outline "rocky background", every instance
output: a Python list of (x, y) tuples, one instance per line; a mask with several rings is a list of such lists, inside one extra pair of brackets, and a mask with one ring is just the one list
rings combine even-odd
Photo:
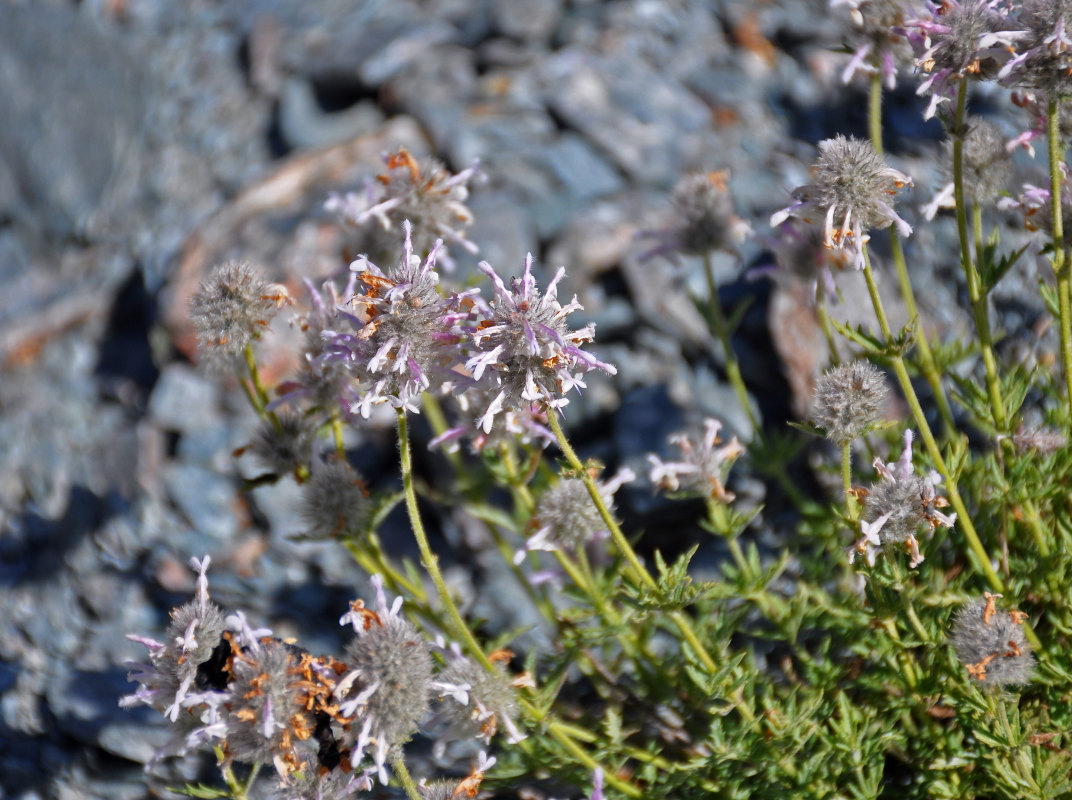
[[(801, 410), (825, 348), (807, 303), (807, 281), (768, 273), (769, 217), (806, 178), (816, 141), (840, 133), (865, 135), (866, 95), (839, 82), (847, 17), (828, 11), (824, 0), (360, 0), (111, 0), (0, 2), (0, 608), (0, 798), (140, 798), (213, 773), (211, 763), (194, 757), (144, 775), (143, 766), (168, 736), (163, 719), (116, 705), (128, 690), (124, 661), (144, 654), (125, 634), (162, 635), (169, 610), (194, 590), (188, 557), (211, 554), (213, 599), (319, 651), (339, 651), (338, 617), (368, 583), (338, 544), (293, 542), (301, 527), (293, 481), (245, 493), (239, 487), (257, 468), (231, 453), (248, 442), (254, 418), (236, 384), (199, 370), (184, 306), (206, 269), (227, 258), (248, 258), (301, 297), (300, 276), (319, 281), (345, 271), (350, 255), (344, 229), (322, 206), (329, 192), (357, 188), (380, 168), (380, 154), (404, 146), (460, 170), (478, 158), (488, 179), (474, 188), (472, 238), (501, 273), (519, 272), (529, 251), (544, 269), (566, 264), (568, 281), (598, 325), (597, 351), (621, 370), (616, 380), (595, 378), (565, 419), (583, 454), (640, 468), (645, 452), (664, 449), (666, 436), (714, 414), (745, 441), (754, 435), (722, 373), (723, 357), (690, 297), (707, 293), (698, 261), (642, 260), (636, 233), (672, 222), (668, 191), (684, 171), (728, 169), (738, 211), (757, 232), (738, 257), (716, 256), (724, 304), (750, 303), (734, 343), (767, 431), (781, 431)], [(524, 600), (472, 521), (445, 516), (434, 521), (450, 578), (493, 629), (525, 622)], [(908, 253), (931, 329), (953, 337), (966, 330), (947, 223), (914, 237)], [(909, 207), (925, 203), (942, 180), (933, 165), (942, 128), (923, 125), (910, 75), (888, 99), (887, 142), (894, 164), (917, 178)], [(619, 494), (619, 510), (632, 531), (646, 530), (642, 547), (680, 550), (695, 537), (687, 508), (669, 507), (640, 485)], [(732, 485), (744, 502), (768, 505), (751, 534), (767, 553), (783, 547), (794, 525), (785, 503), (741, 462)], [(1008, 279), (997, 304), (1010, 334), (1003, 347), (1027, 349), (1040, 311), (1029, 270)], [(398, 471), (390, 428), (373, 428), (349, 440), (351, 457), (374, 484), (389, 485)], [(854, 296), (864, 286), (846, 274), (838, 316), (866, 321)], [(404, 519), (391, 518), (382, 536), (400, 554), (412, 547)], [(270, 381), (284, 378), (291, 363), (270, 345), (264, 351)], [(713, 543), (698, 556), (697, 569), (715, 569), (721, 554)], [(983, 97), (977, 109), (1002, 118), (1007, 101)], [(806, 492), (821, 492), (802, 460), (797, 472)], [(444, 465), (425, 455), (420, 468), (433, 482)], [(463, 271), (478, 260), (456, 252)]]

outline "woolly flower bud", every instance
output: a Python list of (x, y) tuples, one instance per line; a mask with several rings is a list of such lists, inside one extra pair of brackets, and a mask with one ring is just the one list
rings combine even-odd
[(827, 248), (849, 250), (856, 269), (864, 266), (863, 247), (869, 239), (868, 230), (896, 225), (902, 236), (911, 235), (911, 226), (897, 215), (890, 203), (897, 190), (912, 184), (911, 178), (887, 165), (870, 143), (858, 139), (839, 136), (819, 143), (819, 158), (813, 167), (814, 182), (798, 188), (792, 192), (797, 202), (771, 216), (771, 225), (776, 227), (790, 217), (797, 217), (812, 225), (823, 219), (824, 243)]
[(923, 477), (915, 475), (912, 464), (912, 431), (905, 431), (904, 450), (897, 462), (884, 464), (877, 457), (873, 465), (881, 478), (869, 488), (864, 504), (864, 520), (860, 520), (863, 535), (849, 550), (849, 561), (853, 562), (858, 552), (864, 554), (869, 564), (873, 566), (877, 551), (887, 545), (904, 546), (911, 555), (910, 566), (915, 567), (924, 560), (919, 550), (916, 533), (925, 522), (932, 530), (939, 525), (950, 528), (955, 524), (956, 514), (947, 515), (937, 510), (948, 506), (948, 500), (936, 494), (936, 487), (941, 479), (935, 471)]
[(405, 742), (418, 730), (420, 722), (429, 710), (432, 681), (432, 659), (427, 644), (413, 625), (400, 615), (401, 597), (388, 607), (381, 578), (374, 576), (377, 598), (377, 610), (366, 609), (360, 599), (351, 604), (351, 611), (342, 617), (340, 624), (352, 624), (357, 636), (346, 648), (346, 662), (352, 669), (340, 682), (336, 690), (341, 713), (354, 719), (350, 733), (356, 737), (351, 754), (352, 764), (358, 765), (370, 743), (375, 749), (372, 755), (381, 784), (387, 785), (386, 760), (390, 749)]
[(345, 462), (332, 460), (326, 463), (314, 464), (311, 479), (304, 485), (301, 503), (301, 513), (306, 526), (306, 533), (311, 538), (321, 539), (360, 535), (368, 524), (372, 506), (366, 487), (355, 471)]
[(423, 781), (417, 787), (422, 800), (459, 800), (476, 797), (485, 772), (491, 768), (497, 761), (494, 757), (489, 757), (482, 750), (469, 776), (459, 781), (451, 780), (442, 780), (427, 784)]
[(1025, 0), (1017, 22), (1026, 30), (1017, 47), (1017, 55), (1006, 64), (998, 76), (1003, 83), (1037, 89), (1049, 96), (1068, 97), (1072, 92), (1072, 0)]
[(492, 388), (486, 390), (492, 398), (478, 422), (485, 434), (491, 431), (496, 416), (507, 410), (528, 410), (534, 402), (558, 409), (568, 404), (567, 394), (572, 389), (585, 388), (583, 374), (597, 368), (612, 375), (616, 367), (600, 361), (580, 346), (594, 339), (594, 323), (572, 332), (567, 325), (568, 314), (583, 308), (575, 298), (564, 307), (557, 299), (557, 287), (566, 272), (560, 267), (544, 292), (540, 292), (531, 273), (532, 259), (531, 253), (526, 259), (523, 277), (513, 280), (510, 289), (490, 264), (482, 262), (479, 268), (493, 280), (496, 297), (488, 304), (480, 304), (482, 318), (471, 338), (480, 352), (466, 361), (466, 366), (475, 381), (483, 381)]
[(1022, 455), (1028, 452), (1035, 452), (1042, 456), (1047, 456), (1068, 445), (1068, 438), (1057, 430), (1050, 428), (1038, 428), (1028, 429), (1021, 427), (1011, 438), (1017, 453)]
[(212, 270), (190, 302), (190, 318), (197, 334), (201, 355), (215, 368), (226, 368), (244, 353), (245, 347), (264, 331), (281, 306), (290, 300), (284, 286), (266, 283), (248, 263), (228, 262)]
[(172, 612), (165, 643), (133, 635), (128, 637), (145, 645), (149, 652), (150, 664), (135, 664), (127, 679), (140, 683), (139, 690), (121, 699), (121, 705), (129, 706), (141, 703), (151, 706), (174, 722), (178, 720), (181, 709), (199, 707), (209, 702), (201, 690), (213, 688), (207, 667), (222, 639), (225, 628), (224, 613), (209, 600), (206, 573), (211, 559), (206, 555), (203, 560), (192, 559), (191, 564), (199, 573), (196, 599)]
[(832, 368), (821, 377), (816, 385), (813, 397), (812, 420), (825, 431), (828, 438), (841, 445), (852, 441), (869, 431), (879, 420), (889, 392), (883, 373), (867, 361), (857, 361)]
[[(1005, 189), (1012, 175), (1012, 157), (999, 128), (991, 122), (978, 118), (968, 120), (963, 146), (964, 197), (981, 206), (993, 203)], [(946, 157), (942, 168), (948, 181), (923, 210), (926, 219), (933, 219), (938, 208), (955, 208), (953, 174), (953, 143), (951, 139), (945, 142)]]
[[(527, 675), (516, 681), (511, 678), (498, 660), (493, 658), (490, 672), (477, 662), (462, 655), (456, 649), (448, 652), (446, 665), (440, 670), (433, 685), (446, 701), (438, 716), (449, 724), (448, 730), (436, 739), (436, 757), (441, 756), (447, 741), (468, 738), (479, 738), (487, 745), (501, 726), (506, 732), (510, 743), (516, 743), (525, 738), (517, 726), (515, 719), (519, 705), (516, 691), (517, 685), (528, 685)], [(503, 658), (509, 658), (509, 652), (499, 651)]]
[(305, 418), (297, 413), (282, 413), (277, 415), (276, 421), (268, 420), (263, 421), (258, 428), (250, 449), (268, 468), (281, 475), (295, 472), (298, 468), (309, 464), (313, 453), (314, 435)]
[(671, 201), (678, 215), (675, 223), (665, 230), (646, 232), (641, 235), (658, 239), (663, 243), (642, 257), (646, 258), (668, 252), (677, 252), (688, 255), (705, 255), (714, 250), (732, 250), (751, 233), (749, 224), (736, 215), (726, 182), (728, 175), (726, 171), (689, 174), (678, 181), (671, 194)]
[(920, 85), (917, 94), (931, 94), (931, 100), (924, 114), (925, 119), (932, 118), (939, 104), (949, 101), (958, 82), (970, 76), (984, 79), (992, 77), (1011, 51), (1011, 46), (1024, 35), (1022, 31), (1013, 31), (1011, 21), (998, 10), (1000, 0), (942, 0), (941, 4), (927, 2), (930, 12), (927, 16), (906, 22), (904, 27), (916, 30), (909, 34), (922, 51), (915, 63), (920, 71), (929, 75)]
[(1017, 611), (1009, 612), (996, 609), (996, 599), (1001, 598), (1000, 594), (984, 593), (984, 600), (975, 600), (963, 607), (956, 615), (951, 641), (959, 660), (966, 668), (970, 676), (980, 682), (991, 686), (1022, 685), (1030, 680), (1034, 662), (1030, 644), (1026, 639), (1022, 624), (1027, 615)]
[[(413, 249), (422, 256), (430, 252), (439, 238), (455, 244), (470, 252), (477, 252), (476, 246), (465, 237), (464, 229), (473, 223), (473, 215), (464, 202), (469, 198), (469, 181), (481, 176), (476, 161), (471, 167), (453, 175), (439, 162), (432, 160), (419, 161), (404, 148), (385, 156), (387, 170), (367, 185), (364, 199), (356, 193), (330, 197), (325, 207), (341, 212), (348, 221), (367, 230), (393, 233), (393, 236), (372, 235), (367, 243), (377, 243), (381, 252), (366, 249), (375, 260), (386, 256), (401, 243), (403, 222), (407, 220), (413, 225)], [(447, 270), (454, 266), (444, 247), (441, 258)]]
[(698, 448), (684, 432), (671, 436), (669, 441), (680, 449), (683, 460), (674, 462), (664, 462), (654, 454), (648, 454), (647, 459), (651, 465), (650, 480), (656, 489), (665, 489), (672, 492), (683, 491), (692, 492), (727, 503), (734, 499), (734, 495), (724, 489), (724, 481), (733, 462), (745, 451), (735, 437), (729, 442), (719, 447), (721, 423), (709, 417), (705, 422), (705, 432)]
[[(546, 490), (537, 503), (533, 520), (538, 529), (527, 541), (524, 548), (515, 555), (515, 563), (520, 565), (528, 551), (534, 550), (575, 552), (607, 536), (607, 527), (593, 501), (583, 480), (579, 478), (564, 478)], [(622, 484), (634, 479), (636, 474), (624, 467), (611, 480), (596, 483), (600, 493), (609, 511), (614, 512), (613, 496)]]

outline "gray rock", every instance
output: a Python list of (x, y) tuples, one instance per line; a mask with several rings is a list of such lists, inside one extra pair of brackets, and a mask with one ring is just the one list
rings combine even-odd
[(148, 410), (150, 419), (166, 430), (184, 433), (209, 427), (209, 423), (217, 419), (220, 389), (218, 381), (183, 364), (171, 364), (163, 370), (149, 399)]
[(289, 146), (298, 150), (324, 147), (371, 133), (384, 123), (385, 116), (372, 102), (361, 102), (348, 109), (334, 113), (325, 113), (318, 104), (308, 81), (292, 78), (283, 83), (278, 114), (281, 135)]
[(192, 465), (173, 464), (165, 472), (168, 492), (195, 530), (213, 539), (224, 541), (233, 536), (237, 529), (234, 504), (235, 496), (234, 489), (229, 479), (213, 471)]
[(557, 29), (562, 11), (562, 0), (530, 0), (520, 3), (509, 0), (495, 0), (490, 9), (496, 28), (505, 35), (525, 41), (534, 41), (547, 42), (553, 35)]
[(54, 234), (67, 235), (84, 232), (105, 206), (126, 159), (136, 159), (146, 107), (145, 77), (128, 58), (122, 38), (96, 26), (70, 6), (0, 4), (0, 94), (4, 99), (6, 119), (20, 121), (0, 127), (0, 158), (6, 165), (8, 191), (13, 177), (19, 188), (19, 203), (10, 209), (23, 223)]

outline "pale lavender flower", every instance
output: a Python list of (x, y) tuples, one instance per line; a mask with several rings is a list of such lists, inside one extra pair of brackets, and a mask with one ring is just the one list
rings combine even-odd
[(658, 240), (660, 245), (641, 256), (642, 260), (658, 255), (668, 254), (705, 255), (716, 250), (732, 251), (752, 233), (748, 223), (736, 215), (727, 184), (728, 171), (688, 174), (680, 179), (672, 191), (671, 199), (676, 215), (672, 224), (663, 230), (642, 232), (641, 236)]
[(880, 74), (886, 87), (891, 90), (895, 88), (898, 62), (906, 62), (911, 54), (903, 38), (897, 35), (897, 29), (903, 24), (907, 7), (903, 0), (831, 0), (830, 7), (847, 6), (853, 23), (852, 55), (841, 76), (843, 83), (848, 84), (857, 72), (867, 75)]
[(538, 403), (524, 403), (515, 408), (508, 408), (499, 413), (497, 424), (487, 433), (480, 427), (486, 410), (499, 391), (487, 382), (479, 382), (456, 394), (455, 398), (462, 416), (461, 424), (449, 428), (429, 442), (429, 449), (442, 448), (449, 452), (457, 452), (462, 440), (468, 438), (473, 452), (479, 453), (488, 448), (504, 442), (519, 442), (526, 445), (535, 445), (542, 448), (548, 446), (554, 439), (554, 434), (547, 426), (547, 408)]
[[(1031, 231), (1042, 231), (1051, 235), (1053, 230), (1052, 195), (1049, 186), (1037, 186), (1026, 183), (1017, 197), (1005, 197), (998, 201), (998, 209), (1018, 212), (1022, 215), (1025, 228)], [(1062, 172), (1062, 180), (1061, 184), (1062, 194), (1061, 198), (1062, 220), (1072, 219), (1072, 190), (1069, 186), (1069, 167), (1064, 162), (1058, 166)]]
[(531, 273), (532, 254), (527, 256), (523, 276), (513, 280), (509, 288), (490, 264), (482, 262), (479, 268), (493, 280), (495, 295), (490, 303), (478, 303), (483, 317), (472, 333), (472, 340), (479, 351), (465, 362), (473, 380), (486, 383), (489, 400), (477, 424), (486, 433), (491, 432), (495, 418), (510, 410), (522, 410), (536, 403), (557, 410), (568, 404), (568, 391), (585, 387), (583, 375), (594, 368), (616, 375), (615, 367), (600, 360), (580, 347), (594, 338), (594, 323), (572, 332), (567, 325), (568, 314), (583, 308), (575, 298), (564, 307), (557, 299), (557, 288), (566, 271), (560, 267), (544, 292), (540, 292)]
[(402, 598), (398, 597), (389, 607), (380, 576), (372, 576), (377, 598), (376, 610), (366, 609), (361, 601), (352, 602), (351, 610), (340, 619), (340, 625), (353, 625), (356, 636), (346, 649), (346, 663), (351, 669), (335, 687), (340, 713), (353, 720), (346, 738), (351, 745), (350, 760), (356, 767), (369, 749), (381, 784), (388, 785), (386, 762), (391, 749), (407, 741), (418, 729), (421, 720), (429, 710), (432, 687), (432, 658), (427, 644), (413, 625), (401, 615)]
[(500, 728), (506, 733), (508, 743), (515, 744), (526, 737), (517, 726), (516, 718), (519, 706), (517, 691), (520, 686), (532, 686), (531, 677), (526, 674), (515, 678), (508, 674), (501, 661), (509, 658), (509, 652), (501, 651), (491, 657), (492, 671), (462, 654), (456, 644), (443, 649), (444, 664), (432, 684), (443, 703), (436, 719), (448, 727), (437, 738), (434, 748), (435, 757), (441, 757), (449, 740), (477, 738), (488, 745)]
[(472, 798), (477, 796), (485, 773), (496, 763), (496, 757), (488, 757), (484, 751), (479, 751), (478, 760), (467, 777), (459, 781), (455, 780), (441, 780), (428, 784), (422, 779), (417, 788), (423, 800), (463, 800), (463, 798)]
[(849, 548), (849, 561), (853, 562), (857, 554), (863, 554), (872, 566), (878, 550), (891, 545), (905, 547), (911, 555), (910, 566), (915, 567), (923, 561), (916, 536), (922, 524), (927, 524), (931, 530), (939, 526), (953, 528), (957, 514), (945, 514), (937, 509), (948, 507), (948, 501), (937, 494), (936, 488), (942, 479), (934, 470), (924, 476), (916, 475), (912, 463), (912, 431), (906, 430), (904, 437), (904, 448), (898, 462), (884, 463), (876, 457), (873, 464), (881, 479), (870, 487), (864, 502), (864, 517), (861, 521), (862, 537)]
[[(533, 519), (536, 532), (528, 538), (523, 549), (519, 550), (514, 559), (516, 565), (522, 563), (528, 552), (539, 550), (573, 553), (609, 537), (606, 524), (595, 505), (582, 478), (563, 478), (546, 490), (537, 503)], [(622, 485), (635, 479), (635, 473), (627, 468), (622, 468), (609, 480), (596, 482), (599, 492), (608, 509), (613, 513), (614, 507), (614, 495)]]
[(646, 457), (651, 465), (649, 476), (654, 488), (675, 492), (680, 491), (691, 492), (726, 503), (734, 500), (734, 495), (725, 489), (724, 482), (732, 464), (745, 450), (735, 437), (723, 445), (720, 436), (721, 424), (717, 419), (709, 418), (704, 421), (704, 433), (698, 447), (686, 433), (679, 433), (670, 437), (670, 443), (676, 445), (681, 452), (681, 461), (665, 462), (653, 453)]
[[(982, 207), (994, 203), (1005, 188), (1012, 175), (1012, 158), (1000, 130), (994, 123), (978, 118), (972, 118), (967, 121), (963, 144), (963, 166), (964, 196)], [(953, 143), (951, 139), (945, 142), (943, 169), (947, 182), (923, 209), (925, 219), (932, 220), (939, 208), (955, 208), (955, 189), (953, 181)]]
[[(438, 238), (474, 253), (478, 248), (465, 237), (465, 230), (473, 221), (473, 215), (466, 205), (471, 180), (482, 177), (476, 161), (468, 168), (454, 175), (434, 160), (419, 161), (403, 148), (396, 153), (384, 155), (386, 171), (367, 183), (364, 195), (352, 192), (342, 196), (333, 194), (326, 203), (326, 209), (340, 212), (348, 222), (360, 227), (389, 233), (387, 237), (377, 237), (385, 248), (401, 244), (402, 222), (408, 220), (413, 227), (413, 250), (423, 257), (432, 250)], [(440, 256), (441, 266), (448, 270), (454, 267), (446, 248), (442, 248)], [(385, 254), (372, 252), (374, 256), (381, 257)]]
[(1009, 612), (997, 609), (995, 601), (1003, 595), (984, 592), (984, 599), (970, 602), (959, 611), (955, 617), (951, 642), (959, 660), (973, 679), (990, 686), (1020, 685), (1029, 682), (1034, 665), (1032, 648), (1022, 627), (1027, 615), (1018, 611)]
[(1068, 0), (1026, 0), (1018, 17), (1019, 25), (1026, 30), (1017, 44), (1017, 54), (1003, 66), (998, 76), (1003, 83), (1035, 89), (1047, 96), (1066, 97), (1072, 94), (1072, 2)]
[(469, 318), (469, 312), (461, 306), (461, 296), (443, 297), (439, 294), (436, 267), (437, 248), (433, 247), (424, 260), (414, 252), (408, 224), (404, 224), (406, 235), (401, 261), (386, 274), (365, 259), (356, 260), (350, 269), (356, 271), (365, 289), (353, 298), (355, 313), (340, 311), (338, 328), (348, 322), (350, 330), (325, 330), (322, 335), (329, 341), (323, 361), (346, 366), (352, 382), (344, 391), (346, 409), (367, 419), (375, 405), (385, 404), (419, 413), (421, 392), (442, 390), (459, 377), (453, 368), (459, 366), (463, 357), (461, 324)]
[(202, 559), (191, 559), (191, 566), (198, 571), (197, 593), (194, 600), (174, 610), (164, 642), (132, 635), (127, 637), (146, 646), (150, 659), (148, 663), (133, 663), (128, 679), (141, 684), (136, 692), (121, 699), (120, 706), (127, 707), (140, 704), (149, 705), (174, 722), (179, 719), (181, 710), (195, 708), (201, 709), (213, 699), (201, 690), (210, 688), (206, 675), (200, 668), (208, 662), (221, 642), (225, 629), (224, 613), (210, 601), (206, 573), (212, 559), (207, 555)]
[(959, 82), (970, 77), (981, 78), (992, 77), (1010, 53), (1013, 45), (1025, 35), (1024, 31), (1016, 30), (1004, 10), (1005, 0), (943, 0), (940, 4), (927, 0), (925, 16), (905, 22), (906, 36), (918, 46), (921, 52), (915, 62), (918, 69), (928, 75), (916, 92), (920, 95), (930, 94), (930, 102), (924, 113), (924, 120), (933, 117), (939, 105), (951, 99)]
[(349, 374), (345, 365), (331, 355), (330, 340), (324, 334), (339, 325), (338, 310), (355, 295), (358, 278), (357, 272), (351, 272), (348, 280), (341, 292), (333, 280), (325, 282), (319, 291), (309, 280), (303, 280), (310, 296), (311, 307), (305, 313), (297, 315), (292, 322), (303, 332), (305, 341), (301, 352), (302, 366), (298, 376), (281, 384), (277, 389), (278, 397), (269, 404), (268, 409), (274, 411), (283, 404), (292, 405), (307, 404), (312, 411), (331, 412), (341, 404)]
[(775, 228), (792, 216), (812, 225), (823, 223), (823, 242), (826, 247), (851, 253), (853, 265), (860, 270), (864, 265), (863, 247), (869, 240), (869, 229), (895, 225), (903, 236), (911, 235), (912, 227), (893, 211), (892, 201), (897, 190), (912, 184), (911, 178), (887, 165), (869, 142), (840, 136), (819, 143), (819, 158), (813, 167), (814, 182), (797, 188), (793, 193), (796, 202), (771, 216), (770, 224)]

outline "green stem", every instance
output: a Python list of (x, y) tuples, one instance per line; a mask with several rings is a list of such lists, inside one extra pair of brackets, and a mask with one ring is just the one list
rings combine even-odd
[[(946, 434), (951, 436), (955, 429), (951, 410), (929, 342), (923, 329), (914, 292), (908, 275), (907, 266), (902, 244), (896, 228), (890, 225), (891, 253), (896, 270), (899, 287), (909, 318), (916, 327), (916, 342), (922, 372), (932, 391)], [(882, 93), (881, 76), (877, 73), (871, 76), (869, 99), (869, 122), (872, 144), (878, 154), (883, 154), (881, 135), (881, 97)]]
[(976, 265), (973, 260), (967, 221), (967, 202), (965, 196), (964, 173), (964, 152), (966, 103), (968, 82), (962, 79), (958, 87), (957, 105), (953, 133), (953, 159), (955, 210), (962, 268), (966, 277), (970, 301), (979, 338), (987, 379), (987, 386), (995, 427), (1001, 432), (1008, 430), (1004, 403), (1001, 395), (989, 321), (987, 297), (982, 288)]
[(281, 429), (278, 419), (273, 412), (266, 411), (269, 399), (260, 377), (259, 370), (251, 342), (247, 342), (243, 351), (246, 364), (253, 387), (252, 393), (247, 393), (257, 412), (262, 418), (270, 420), (277, 430)]
[(855, 521), (857, 513), (857, 506), (851, 490), (851, 441), (846, 441), (841, 444), (841, 466), (843, 490), (845, 497), (846, 511), (847, 515), (851, 521)]
[[(577, 744), (559, 724), (553, 723), (548, 726), (548, 732), (564, 746), (578, 761), (586, 766), (589, 770), (593, 770), (600, 766), (586, 751)], [(643, 792), (633, 784), (623, 781), (610, 771), (604, 771), (604, 779), (607, 784), (630, 797), (640, 798), (644, 796)]]
[(461, 615), (449, 592), (438, 566), (438, 558), (431, 550), (418, 508), (413, 476), (412, 459), (408, 430), (408, 422), (405, 410), (400, 408), (396, 411), (403, 487), (408, 515), (421, 555), (422, 563), (432, 580), (441, 603), (448, 616), (454, 635), (463, 641), (472, 654), (487, 671), (493, 672), (494, 668)]
[[(977, 567), (982, 571), (991, 587), (997, 592), (1003, 591), (1002, 581), (993, 568), (989, 558), (975, 530), (966, 506), (961, 498), (956, 480), (946, 464), (916, 394), (903, 359), (900, 355), (893, 355), (891, 360), (901, 388), (912, 411), (913, 417), (926, 448), (937, 470), (943, 477), (950, 502), (958, 515), (958, 521), (977, 563)], [(891, 331), (871, 268), (869, 257), (865, 246), (864, 251), (864, 275), (875, 312), (884, 338), (888, 343), (892, 338)]]
[(1058, 286), (1060, 334), (1060, 349), (1064, 368), (1068, 401), (1072, 405), (1072, 288), (1070, 284), (1070, 271), (1064, 242), (1062, 197), (1063, 189), (1063, 173), (1061, 169), (1064, 158), (1063, 148), (1059, 134), (1059, 121), (1060, 99), (1054, 95), (1048, 102), (1048, 148), (1050, 172), (1052, 224), (1053, 234), (1053, 259), (1052, 264)]
[(341, 460), (345, 460), (345, 447), (343, 433), (343, 429), (341, 417), (337, 410), (332, 412), (332, 419), (331, 424), (334, 443), (337, 454)]
[(726, 361), (726, 375), (737, 396), (738, 401), (748, 417), (754, 436), (758, 429), (758, 421), (752, 408), (747, 389), (744, 383), (736, 356), (731, 343), (731, 332), (727, 321), (722, 311), (715, 280), (713, 266), (709, 252), (705, 252), (703, 258), (709, 293), (708, 309), (711, 325), (722, 346)]
[[(579, 459), (565, 435), (555, 409), (548, 409), (548, 420), (559, 446), (571, 467), (583, 480), (591, 498), (617, 547), (630, 566), (635, 579), (651, 591), (658, 591), (658, 585), (641, 562), (610, 512), (600, 492), (595, 480)], [(669, 614), (681, 634), (708, 671), (713, 674), (717, 671), (717, 666), (696, 635), (688, 618), (679, 610)]]
[(398, 779), (407, 795), (410, 800), (424, 800), (405, 764), (401, 748), (392, 748), (391, 763), (392, 770)]

